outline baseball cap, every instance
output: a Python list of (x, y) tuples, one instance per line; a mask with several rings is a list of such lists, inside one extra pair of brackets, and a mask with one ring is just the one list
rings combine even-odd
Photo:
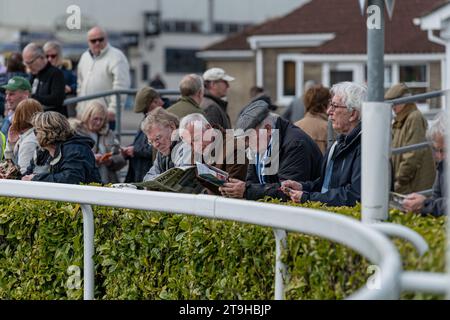
[(23, 77), (17, 76), (10, 78), (6, 85), (2, 86), (3, 89), (11, 91), (15, 91), (20, 90), (27, 91), (31, 92), (32, 90), (31, 86), (28, 80)]
[(236, 124), (235, 128), (236, 128), (235, 136), (242, 135), (246, 130), (250, 129), (254, 129), (258, 125), (268, 116), (270, 112), (269, 108), (269, 104), (261, 100), (256, 101), (252, 102), (243, 109), (238, 118)]
[(223, 80), (228, 82), (231, 81), (235, 80), (235, 78), (230, 76), (231, 75), (227, 75), (223, 69), (219, 68), (211, 68), (204, 72), (203, 77), (204, 81), (212, 81)]
[(137, 113), (141, 113), (145, 111), (148, 106), (154, 99), (159, 97), (159, 93), (154, 89), (151, 87), (143, 87), (137, 94), (135, 100), (134, 112)]

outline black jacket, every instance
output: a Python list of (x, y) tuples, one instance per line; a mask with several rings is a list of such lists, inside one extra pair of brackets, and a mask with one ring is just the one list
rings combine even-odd
[(89, 183), (96, 182), (100, 184), (101, 180), (92, 149), (94, 142), (91, 138), (75, 135), (62, 143), (57, 145), (56, 149), (55, 156), (48, 159), (49, 163), (49, 172), (35, 175), (32, 180), (37, 181), (51, 182), (71, 184)]
[(322, 165), (321, 176), (314, 181), (304, 182), (302, 184), (304, 192), (301, 199), (302, 203), (308, 201), (318, 201), (331, 206), (352, 206), (361, 201), (361, 122), (357, 127), (352, 130), (347, 136), (343, 135), (338, 136), (338, 142), (332, 156), (334, 163), (328, 191), (324, 193), (321, 193), (323, 182), (325, 175), (327, 160), (331, 148), (329, 148), (323, 158)]
[(217, 125), (225, 129), (231, 129), (231, 123), (228, 113), (227, 115), (227, 110), (228, 102), (224, 100), (212, 95), (207, 91), (205, 91), (204, 98), (205, 98), (201, 104), (201, 107), (204, 111), (207, 119), (211, 125)]
[(129, 183), (132, 182), (142, 182), (144, 177), (151, 167), (154, 159), (153, 152), (156, 157), (156, 152), (148, 142), (147, 136), (140, 129), (135, 137), (133, 144), (134, 150), (134, 156), (129, 159), (129, 166), (125, 182)]
[[(33, 87), (32, 97), (38, 101), (43, 105), (44, 111), (55, 111), (67, 116), (67, 111), (65, 106), (62, 105), (65, 98), (65, 81), (63, 72), (49, 63), (36, 75), (33, 75), (31, 79), (31, 83)], [(35, 87), (34, 81), (37, 81), (37, 86), (35, 90)]]
[(445, 172), (444, 167), (445, 169), (445, 164), (442, 160), (437, 167), (437, 172), (435, 180), (433, 187), (432, 197), (425, 200), (424, 205), (421, 212), (424, 215), (430, 214), (434, 216), (439, 216), (446, 215), (446, 195)]
[[(245, 198), (251, 200), (255, 200), (260, 199), (266, 196), (287, 200), (287, 197), (279, 189), (281, 181), (288, 180), (304, 181), (319, 178), (320, 170), (320, 165), (322, 158), (322, 154), (316, 143), (302, 130), (281, 117), (276, 122), (275, 129), (278, 129), (280, 146), (279, 151), (279, 169), (277, 174), (268, 175), (264, 176), (265, 184), (260, 184), (257, 173), (255, 164), (249, 164), (247, 172)], [(273, 164), (266, 164), (266, 168)]]

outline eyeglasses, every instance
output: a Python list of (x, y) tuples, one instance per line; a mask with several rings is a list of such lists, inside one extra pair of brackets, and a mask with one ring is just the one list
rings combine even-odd
[(339, 108), (347, 108), (347, 106), (343, 105), (337, 105), (337, 104), (330, 101), (329, 100), (328, 107), (328, 108), (332, 110), (333, 111)]
[(104, 39), (102, 36), (101, 38), (91, 39), (89, 39), (89, 42), (93, 44), (97, 43), (97, 42), (101, 43), (105, 40)]
[(30, 65), (34, 63), (39, 57), (42, 57), (38, 55), (39, 56), (37, 56), (30, 61), (24, 61), (22, 62), (26, 65)]
[(48, 54), (46, 55), (47, 59), (51, 59), (49, 58), (54, 59), (58, 56), (58, 55), (59, 54)]
[(154, 138), (156, 139), (148, 139), (148, 144), (151, 145), (155, 145), (155, 144), (160, 142), (163, 137), (161, 136), (163, 135), (158, 135)]

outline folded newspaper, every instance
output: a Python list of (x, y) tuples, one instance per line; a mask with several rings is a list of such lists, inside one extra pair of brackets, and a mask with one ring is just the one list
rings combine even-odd
[(229, 174), (226, 172), (212, 166), (198, 162), (196, 162), (197, 174), (197, 178), (213, 185), (216, 187), (220, 187), (221, 186), (228, 180)]
[(402, 211), (404, 210), (403, 205), (403, 201), (407, 196), (405, 195), (393, 192), (390, 192), (389, 198), (389, 207), (395, 209), (401, 210)]
[(147, 190), (168, 192), (185, 193), (198, 194), (203, 190), (203, 186), (197, 181), (196, 176), (196, 166), (187, 166), (183, 167), (178, 167), (172, 168), (161, 174), (156, 178), (154, 180), (136, 183), (131, 183), (138, 188), (142, 188)]

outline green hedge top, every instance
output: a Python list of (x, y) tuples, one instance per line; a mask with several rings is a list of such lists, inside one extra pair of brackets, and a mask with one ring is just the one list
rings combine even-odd
[[(275, 242), (272, 229), (245, 224), (163, 213), (102, 207), (94, 207), (95, 225), (95, 299), (274, 299)], [(82, 217), (79, 205), (73, 204), (0, 197), (0, 299), (82, 299), (83, 238)], [(364, 285), (370, 275), (368, 271), (369, 263), (359, 255), (344, 246), (316, 237), (297, 234), (288, 234), (288, 247), (283, 258), (289, 269), (285, 295), (289, 299), (342, 299)], [(428, 218), (392, 211), (390, 220), (414, 229), (424, 237), (430, 246), (430, 251), (420, 259), (411, 244), (396, 240), (407, 270), (444, 271), (445, 249), (445, 218)], [(360, 219), (360, 207), (327, 208), (318, 203), (310, 203), (302, 206), (330, 211)], [(403, 298), (437, 298), (430, 295), (408, 294)]]

